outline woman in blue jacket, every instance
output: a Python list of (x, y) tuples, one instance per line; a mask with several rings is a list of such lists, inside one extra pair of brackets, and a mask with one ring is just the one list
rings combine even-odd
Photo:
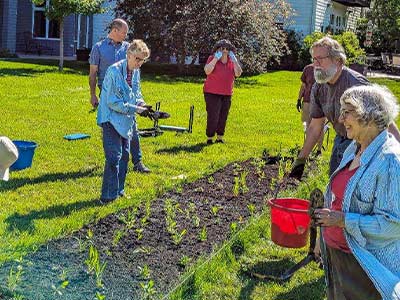
[(387, 130), (388, 126), (397, 116), (399, 110), (396, 99), (389, 90), (376, 85), (355, 87), (348, 89), (341, 98), (340, 120), (345, 126), (348, 138), (354, 139), (346, 150), (338, 169), (332, 174), (325, 197), (325, 208), (316, 211), (314, 216), (316, 223), (322, 226), (324, 268), (328, 285), (328, 299), (370, 300), (387, 299), (400, 299), (400, 144)]
[(141, 40), (133, 40), (128, 49), (127, 54), (127, 58), (116, 63), (110, 66), (107, 71), (103, 82), (99, 107), (97, 117), (97, 124), (102, 127), (103, 146), (105, 155), (105, 163), (100, 203), (106, 203), (114, 200), (118, 197), (124, 195), (124, 187), (129, 157), (129, 141), (133, 132), (136, 128), (135, 113), (146, 114), (148, 111), (143, 100), (140, 87), (140, 66), (148, 59), (150, 52), (146, 44)]

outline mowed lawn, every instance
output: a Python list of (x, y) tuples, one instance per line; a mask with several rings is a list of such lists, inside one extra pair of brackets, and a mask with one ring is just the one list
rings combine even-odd
[[(205, 146), (205, 134), (206, 114), (202, 91), (202, 78), (175, 78), (143, 74), (142, 89), (146, 102), (153, 105), (161, 100), (161, 109), (170, 113), (172, 118), (159, 123), (178, 126), (187, 126), (191, 103), (195, 106), (193, 133), (177, 135), (169, 131), (156, 138), (142, 138), (141, 142), (144, 161), (153, 171), (148, 175), (138, 174), (130, 170), (127, 177), (126, 192), (131, 198), (122, 198), (104, 207), (98, 203), (104, 162), (100, 128), (96, 124), (96, 113), (90, 112), (88, 79), (86, 70), (66, 68), (63, 73), (59, 73), (56, 66), (25, 63), (18, 61), (0, 61), (0, 92), (1, 110), (0, 135), (5, 135), (15, 140), (29, 140), (38, 143), (32, 168), (12, 173), (10, 182), (0, 182), (0, 263), (18, 258), (50, 240), (65, 236), (87, 224), (123, 208), (139, 205), (144, 199), (152, 199), (166, 190), (183, 183), (173, 178), (182, 174), (189, 182), (211, 173), (231, 162), (259, 156), (264, 148), (277, 151), (291, 148), (302, 144), (303, 136), (300, 115), (295, 108), (300, 81), (300, 72), (279, 71), (251, 77), (240, 78), (236, 83), (224, 144)], [(215, 271), (213, 278), (201, 277), (202, 284), (194, 291), (189, 291), (197, 299), (233, 299), (229, 295), (235, 295), (235, 299), (250, 299), (248, 293), (254, 294), (254, 299), (270, 299), (286, 293), (275, 285), (254, 285), (247, 289), (239, 288), (229, 273), (222, 277), (230, 267), (230, 257), (211, 263), (208, 267)], [(265, 240), (260, 241), (255, 228), (247, 234), (247, 242), (254, 241), (249, 250), (254, 256), (273, 255), (265, 252)], [(71, 141), (63, 140), (64, 135), (78, 132), (91, 135), (90, 139)], [(392, 80), (379, 80), (385, 84), (400, 98), (400, 83)], [(322, 287), (321, 271), (314, 268), (308, 279)], [(322, 186), (326, 183), (325, 166), (321, 166), (323, 170), (312, 179)], [(151, 121), (137, 116), (139, 127), (152, 127)], [(306, 195), (308, 190), (302, 185), (296, 195)], [(291, 257), (291, 250), (275, 250), (286, 251), (284, 255)], [(182, 290), (180, 298), (189, 299)], [(299, 258), (307, 252), (302, 251), (296, 254)], [(265, 298), (267, 289), (273, 296)], [(323, 162), (329, 156), (329, 152), (325, 152)], [(292, 299), (289, 295), (277, 299)]]

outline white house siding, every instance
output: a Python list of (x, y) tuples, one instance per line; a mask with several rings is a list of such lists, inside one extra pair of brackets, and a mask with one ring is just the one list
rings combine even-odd
[(326, 18), (327, 14), (329, 17), (330, 13), (329, 10), (330, 10), (328, 6), (331, 2), (330, 0), (315, 0), (315, 17), (314, 28), (312, 29), (313, 33), (315, 31), (324, 31), (325, 28), (328, 24), (329, 19)]
[(362, 14), (362, 12), (363, 8), (359, 7), (352, 7), (354, 8), (349, 8), (351, 9), (348, 15), (347, 23), (347, 27), (346, 30), (353, 31), (355, 31), (356, 27), (357, 21), (360, 17)]
[(110, 8), (106, 13), (102, 14), (97, 14), (93, 16), (93, 29), (92, 40), (89, 44), (93, 45), (100, 40), (106, 37), (108, 33), (108, 26), (115, 17), (115, 14), (114, 9), (116, 5), (116, 1), (114, 0), (115, 1), (107, 2), (106, 6)]
[(291, 6), (294, 11), (294, 15), (291, 19), (291, 23), (287, 28), (292, 29), (300, 33), (305, 36), (311, 33), (311, 28), (313, 27), (314, 17), (314, 4), (315, 0), (286, 0)]

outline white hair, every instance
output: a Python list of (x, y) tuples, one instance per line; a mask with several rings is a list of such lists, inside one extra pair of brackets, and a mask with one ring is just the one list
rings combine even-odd
[(399, 108), (396, 97), (394, 95), (387, 87), (381, 86), (374, 84), (375, 85), (362, 86), (358, 86), (347, 89), (341, 97), (340, 101), (341, 105), (347, 104), (351, 106), (354, 110), (358, 120), (366, 125), (371, 122), (375, 123), (379, 130), (382, 131), (387, 128), (396, 118), (399, 112)]

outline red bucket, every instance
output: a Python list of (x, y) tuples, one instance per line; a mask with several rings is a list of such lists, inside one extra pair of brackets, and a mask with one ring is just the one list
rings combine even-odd
[(293, 198), (278, 198), (276, 199), (269, 199), (268, 203), (271, 207), (271, 238), (274, 243), (281, 246), (291, 248), (300, 248), (305, 246), (308, 240), (310, 223), (310, 218), (308, 211), (310, 204), (308, 200)]

